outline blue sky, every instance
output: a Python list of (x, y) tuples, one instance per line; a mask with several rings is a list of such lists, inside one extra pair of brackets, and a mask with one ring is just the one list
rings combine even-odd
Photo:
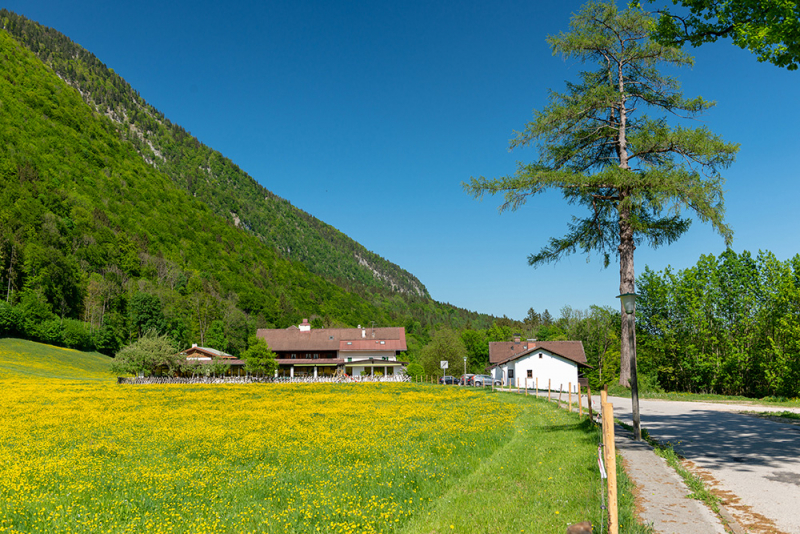
[[(563, 91), (565, 80), (574, 80), (582, 65), (552, 56), (545, 37), (568, 29), (570, 16), (583, 2), (319, 2), (303, 0), (290, 2), (141, 2), (9, 0), (4, 7), (63, 32), (121, 75), (149, 102), (202, 141), (228, 157), (266, 187), (419, 277), (435, 299), (473, 310), (522, 319), (530, 307), (557, 315), (564, 304), (582, 310), (593, 304), (617, 306), (619, 279), (617, 263), (603, 270), (601, 258), (576, 255), (554, 265), (533, 269), (527, 265), (527, 256), (545, 246), (549, 237), (563, 235), (572, 214), (582, 215), (555, 193), (539, 196), (515, 213), (498, 213), (499, 198), (476, 201), (463, 192), (461, 184), (472, 176), (494, 177), (513, 173), (516, 161), (536, 158), (533, 148), (508, 152), (508, 140), (532, 118), (532, 111), (546, 106), (548, 90)], [(753, 55), (724, 41), (692, 50), (696, 67), (676, 71), (687, 96), (700, 95), (718, 104), (698, 122), (742, 147), (734, 165), (725, 172), (727, 221), (734, 228), (734, 250), (771, 250), (782, 261), (798, 252), (800, 172), (796, 157), (800, 154), (800, 71), (791, 72), (758, 62)], [(678, 243), (655, 250), (643, 246), (636, 251), (636, 271), (693, 266), (702, 254), (723, 252), (725, 242), (708, 227), (697, 221)]]

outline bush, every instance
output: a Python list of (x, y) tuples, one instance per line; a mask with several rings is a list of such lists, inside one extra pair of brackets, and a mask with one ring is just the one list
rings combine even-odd
[(59, 319), (49, 319), (37, 324), (31, 322), (27, 327), (27, 334), (33, 338), (44, 343), (56, 345), (63, 344), (62, 323)]
[(21, 318), (17, 309), (4, 301), (0, 301), (0, 336), (7, 336), (19, 334), (21, 329)]
[(62, 343), (68, 347), (80, 350), (91, 350), (94, 346), (92, 335), (86, 323), (77, 320), (69, 319), (65, 319), (62, 326)]
[(416, 363), (410, 363), (406, 369), (406, 374), (413, 379), (418, 379), (424, 375), (424, 368), (420, 364)]
[(176, 353), (172, 340), (164, 335), (158, 335), (154, 330), (150, 330), (138, 340), (122, 348), (116, 355), (110, 371), (119, 375), (126, 374), (136, 374), (152, 375), (161, 370), (165, 370), (168, 375), (172, 376), (180, 367), (183, 357)]

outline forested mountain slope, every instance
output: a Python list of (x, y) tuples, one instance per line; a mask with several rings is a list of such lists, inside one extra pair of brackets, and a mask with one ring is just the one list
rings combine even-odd
[(118, 126), (118, 135), (132, 144), (144, 160), (171, 178), (176, 185), (206, 203), (214, 213), (249, 231), (274, 248), (283, 256), (304, 263), (310, 270), (347, 289), (361, 292), (374, 287), (425, 297), (429, 296), (426, 288), (415, 276), (368, 250), (342, 233), (270, 192), (220, 153), (204, 145), (149, 104), (123, 79), (90, 53), (60, 33), (6, 10), (0, 10), (0, 18), (4, 29), (32, 51), (70, 85), (78, 89), (84, 100), (96, 110), (112, 119)]
[(84, 102), (80, 94), (6, 31), (0, 31), (0, 289), (0, 335), (20, 335), (38, 340), (109, 353), (150, 327), (170, 335), (180, 345), (197, 342), (238, 354), (258, 326), (286, 327), (307, 316), (318, 325), (405, 324), (412, 334), (438, 322), (484, 324), (491, 318), (434, 302), (431, 298), (399, 293), (376, 287), (357, 295), (313, 273), (301, 263), (283, 257), (269, 244), (231, 221), (177, 183), (161, 169), (146, 162), (131, 139), (121, 137), (120, 125)]

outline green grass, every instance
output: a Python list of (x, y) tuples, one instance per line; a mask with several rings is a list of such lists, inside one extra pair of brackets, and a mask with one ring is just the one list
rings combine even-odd
[(107, 356), (93, 352), (85, 352), (13, 338), (0, 338), (0, 378), (41, 378), (75, 380), (111, 381), (115, 379), (110, 372), (110, 366), (113, 359)]
[[(601, 483), (597, 466), (597, 447), (602, 438), (599, 428), (585, 417), (581, 419), (576, 413), (569, 413), (544, 399), (512, 394), (487, 391), (486, 395), (493, 395), (522, 409), (522, 414), (516, 419), (513, 437), (473, 472), (446, 492), (426, 515), (415, 518), (402, 533), (406, 534), (455, 532), (460, 533), (564, 533), (568, 525), (588, 520), (599, 533), (601, 514)], [(622, 468), (622, 460), (617, 457), (620, 533), (651, 533), (649, 527), (639, 524), (635, 516), (634, 487)]]

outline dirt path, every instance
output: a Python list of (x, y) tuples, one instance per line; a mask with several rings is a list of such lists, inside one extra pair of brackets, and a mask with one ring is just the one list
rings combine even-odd
[[(687, 459), (687, 466), (706, 481), (707, 485), (721, 497), (725, 507), (747, 531), (756, 534), (800, 534), (800, 426), (740, 413), (746, 411), (769, 411), (762, 406), (648, 400), (640, 400), (641, 423), (652, 437), (664, 443), (671, 443), (676, 451)], [(630, 399), (610, 397), (615, 409), (615, 416), (622, 421), (631, 423)]]

